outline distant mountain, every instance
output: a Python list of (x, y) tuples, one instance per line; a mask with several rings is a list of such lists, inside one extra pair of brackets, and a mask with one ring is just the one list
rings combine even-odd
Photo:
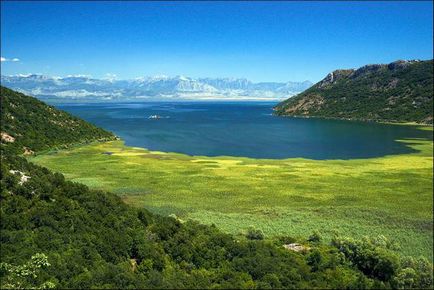
[(417, 60), (405, 61), (400, 60), (389, 64), (379, 64), (367, 65), (357, 69), (337, 70), (327, 75), (324, 79), (305, 91), (277, 105), (275, 111), (277, 115), (290, 116), (323, 117), (332, 118), (386, 121), (433, 123), (433, 60), (421, 61)]
[(211, 99), (234, 100), (274, 100), (283, 99), (294, 95), (306, 89), (312, 85), (310, 81), (279, 83), (275, 82), (263, 83), (254, 83), (246, 79), (220, 78), (205, 78), (195, 79), (183, 76), (170, 77), (166, 76), (143, 77), (131, 80), (119, 80), (97, 79), (85, 76), (52, 77), (41, 75), (32, 74), (27, 75), (1, 76), (1, 84), (12, 89), (46, 100), (59, 101), (93, 101), (97, 102), (104, 101), (145, 100), (204, 100)]

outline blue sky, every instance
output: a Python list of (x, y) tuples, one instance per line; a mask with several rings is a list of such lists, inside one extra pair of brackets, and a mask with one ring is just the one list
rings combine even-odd
[(431, 59), (433, 52), (432, 2), (271, 2), (99, 2), (7, 2), (1, 1), (1, 61), (2, 74), (37, 73), (56, 75), (85, 74), (100, 78), (112, 73), (123, 79), (159, 74), (198, 77), (243, 77), (255, 81), (318, 81), (333, 69), (358, 67), (370, 63), (387, 63), (399, 59)]

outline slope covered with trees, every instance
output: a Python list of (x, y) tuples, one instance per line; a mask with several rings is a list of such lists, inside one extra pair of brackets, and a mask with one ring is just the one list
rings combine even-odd
[(99, 140), (111, 140), (116, 137), (111, 133), (96, 127), (80, 119), (46, 104), (36, 99), (1, 86), (1, 125), (2, 142), (10, 143), (9, 149), (14, 149), (19, 154), (27, 150), (27, 154), (33, 151), (39, 151), (56, 147), (63, 147), (71, 144), (84, 143)]
[[(81, 134), (72, 134), (67, 138), (56, 134), (68, 130), (52, 121), (51, 116), (64, 114), (39, 102), (35, 108), (30, 101), (21, 103), (20, 114), (14, 114), (14, 126), (2, 122), (2, 131), (20, 138), (20, 142), (5, 137), (1, 144), (1, 230), (0, 234), (1, 248), (0, 279), (2, 288), (58, 287), (63, 288), (313, 288), (404, 288), (432, 288), (432, 266), (427, 260), (399, 257), (393, 250), (394, 245), (382, 238), (358, 241), (336, 237), (330, 245), (322, 244), (319, 234), (314, 234), (299, 245), (294, 244), (294, 240), (288, 236), (265, 241), (262, 232), (253, 229), (241, 240), (219, 231), (216, 227), (181, 221), (175, 218), (154, 215), (145, 210), (132, 208), (123, 203), (116, 195), (106, 192), (90, 190), (84, 185), (66, 181), (63, 175), (28, 162), (22, 155), (22, 146), (36, 150), (105, 138), (111, 138), (111, 134), (76, 119), (84, 127), (76, 128)], [(2, 105), (9, 109), (21, 99), (30, 98), (2, 88)], [(39, 145), (50, 136), (45, 133), (45, 129), (57, 132), (46, 146)], [(34, 120), (35, 116), (42, 116), (48, 111), (52, 113), (44, 119)], [(25, 136), (27, 131), (40, 133), (29, 137)], [(43, 127), (33, 127), (33, 123)]]
[(426, 61), (398, 61), (385, 65), (367, 65), (356, 70), (337, 70), (329, 74), (321, 81), (305, 91), (275, 106), (275, 114), (283, 116), (302, 116), (381, 121), (431, 123), (433, 122), (433, 60)]

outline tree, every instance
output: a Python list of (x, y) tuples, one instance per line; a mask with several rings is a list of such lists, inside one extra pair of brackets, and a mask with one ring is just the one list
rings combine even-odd
[(15, 266), (7, 263), (0, 263), (1, 278), (1, 288), (24, 289), (36, 288), (37, 289), (50, 289), (55, 287), (54, 283), (50, 281), (46, 281), (40, 284), (38, 280), (38, 275), (41, 269), (42, 268), (51, 266), (46, 255), (41, 253), (37, 253), (31, 257), (31, 260), (26, 263), (22, 265)]

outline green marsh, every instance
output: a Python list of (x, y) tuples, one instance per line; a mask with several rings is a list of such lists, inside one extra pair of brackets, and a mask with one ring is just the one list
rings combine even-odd
[(92, 188), (116, 192), (130, 205), (147, 208), (154, 212), (166, 215), (174, 214), (181, 219), (194, 219), (206, 224), (213, 224), (230, 233), (241, 234), (251, 226), (261, 229), (268, 236), (285, 235), (306, 238), (314, 231), (319, 231), (327, 240), (335, 233), (355, 237), (383, 235), (399, 243), (403, 254), (417, 256), (422, 255), (432, 260), (433, 227), (433, 142), (426, 140), (401, 140), (419, 152), (368, 159), (336, 160), (313, 160), (298, 158), (278, 160), (256, 159), (233, 157), (209, 157), (150, 151), (146, 149), (126, 146), (120, 141), (93, 144), (60, 151), (53, 151), (33, 157), (31, 161), (62, 173), (70, 180), (83, 183)]

